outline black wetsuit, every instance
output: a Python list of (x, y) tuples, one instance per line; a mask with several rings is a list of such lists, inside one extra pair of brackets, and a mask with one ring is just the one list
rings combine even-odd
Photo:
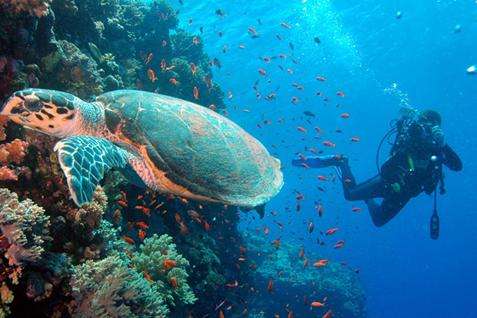
[[(459, 157), (449, 145), (438, 146), (422, 137), (417, 128), (411, 124), (405, 135), (403, 131), (403, 122), (398, 122), (398, 133), (390, 157), (382, 166), (379, 174), (362, 183), (357, 184), (346, 159), (339, 165), (342, 175), (342, 180), (345, 198), (350, 201), (365, 200), (374, 224), (378, 226), (382, 226), (392, 219), (406, 204), (409, 200), (423, 192), (430, 194), (435, 190), (439, 182), (442, 182), (442, 165), (446, 165), (450, 170), (458, 171), (462, 169), (462, 163)], [(373, 198), (383, 198), (382, 204), (378, 204)]]

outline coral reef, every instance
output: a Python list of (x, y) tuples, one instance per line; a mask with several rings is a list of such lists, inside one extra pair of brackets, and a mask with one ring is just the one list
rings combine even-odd
[(169, 311), (164, 302), (163, 296), (154, 284), (150, 284), (142, 275), (129, 267), (127, 262), (122, 257), (116, 256), (110, 256), (99, 261), (88, 261), (75, 267), (71, 280), (72, 292), (75, 304), (72, 315), (74, 317), (166, 317)]
[(5, 252), (5, 255), (8, 259), (10, 265), (15, 265), (19, 266), (26, 262), (34, 262), (39, 260), (44, 250), (44, 244), (50, 240), (49, 233), (49, 218), (45, 213), (44, 209), (36, 205), (30, 200), (19, 201), (17, 194), (10, 192), (8, 189), (0, 188), (0, 229), (3, 236), (7, 241), (8, 247)]
[(43, 16), (47, 14), (48, 10), (51, 0), (4, 0), (1, 5), (5, 7), (6, 9), (11, 10), (17, 13), (26, 12), (32, 15), (39, 17)]
[[(251, 297), (249, 304), (255, 308), (255, 315), (262, 307), (267, 317), (276, 312), (293, 312), (296, 317), (305, 317), (319, 314), (323, 315), (326, 311), (331, 310), (334, 317), (358, 318), (366, 316), (365, 296), (356, 272), (343, 264), (327, 261), (325, 266), (320, 267), (312, 266), (315, 261), (323, 258), (315, 253), (306, 253), (300, 257), (300, 247), (289, 244), (281, 244), (279, 249), (275, 247), (263, 237), (248, 233), (245, 238), (249, 260), (254, 264), (252, 268), (256, 268), (254, 276), (257, 293), (260, 293), (261, 297)], [(326, 305), (321, 308), (313, 308), (309, 305), (314, 301), (320, 301)], [(282, 304), (288, 304), (286, 309)], [(269, 285), (272, 280), (272, 289)]]
[(1, 297), (0, 316), (4, 315), (9, 312), (8, 305), (14, 300), (14, 295), (11, 289), (13, 286), (18, 284), (24, 267), (30, 264), (39, 262), (45, 250), (45, 245), (52, 239), (48, 236), (49, 218), (42, 208), (36, 205), (30, 200), (19, 201), (17, 195), (4, 188), (0, 188), (0, 211), (1, 251), (5, 258), (9, 260), (7, 264), (2, 257), (0, 265), (2, 275), (0, 276), (1, 284)]
[(147, 238), (134, 255), (131, 261), (133, 267), (141, 272), (145, 273), (148, 278), (156, 285), (161, 294), (169, 305), (176, 306), (176, 303), (192, 304), (196, 301), (196, 297), (190, 288), (187, 282), (188, 275), (185, 268), (189, 266), (189, 262), (177, 252), (176, 247), (171, 236), (165, 235), (160, 236), (154, 235), (150, 238)]

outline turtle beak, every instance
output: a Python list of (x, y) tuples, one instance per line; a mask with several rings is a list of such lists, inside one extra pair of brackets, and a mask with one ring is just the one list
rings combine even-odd
[(21, 113), (24, 108), (24, 98), (20, 96), (11, 96), (0, 108), (0, 115), (11, 117), (18, 117)]

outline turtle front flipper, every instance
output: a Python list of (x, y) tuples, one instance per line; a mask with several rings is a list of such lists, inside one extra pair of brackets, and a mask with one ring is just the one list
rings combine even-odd
[(77, 205), (80, 206), (91, 201), (95, 190), (104, 176), (110, 169), (115, 168), (124, 171), (133, 171), (129, 165), (129, 161), (134, 155), (127, 151), (119, 147), (107, 139), (88, 136), (74, 136), (59, 141), (55, 146), (54, 150), (57, 151), (60, 164), (62, 169), (65, 174), (72, 198)]

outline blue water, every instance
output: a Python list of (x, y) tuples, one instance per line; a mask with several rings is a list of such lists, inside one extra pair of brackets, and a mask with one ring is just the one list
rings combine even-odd
[[(221, 60), (222, 68), (214, 70), (215, 79), (232, 98), (227, 98), (229, 116), (259, 139), (282, 161), (286, 183), (284, 189), (267, 207), (268, 211), (275, 210), (280, 213), (275, 217), (269, 215), (262, 221), (255, 220), (251, 214), (242, 217), (243, 230), (271, 226), (270, 237), (305, 244), (305, 249), (318, 251), (330, 259), (347, 262), (358, 269), (366, 292), (369, 317), (477, 317), (476, 298), (477, 275), (475, 271), (477, 260), (477, 212), (475, 196), (477, 168), (473, 160), (477, 154), (475, 124), (477, 117), (477, 75), (466, 75), (466, 67), (477, 63), (477, 3), (469, 0), (449, 1), (307, 0), (299, 1), (200, 1), (184, 0), (184, 5), (173, 3), (180, 13), (183, 28), (197, 34), (202, 26), (206, 53)], [(438, 198), (441, 221), (441, 237), (436, 242), (430, 239), (428, 230), (433, 198), (424, 194), (410, 202), (398, 216), (383, 228), (374, 228), (363, 203), (345, 202), (339, 182), (318, 182), (317, 174), (331, 174), (333, 170), (302, 170), (291, 167), (290, 162), (297, 152), (304, 152), (306, 147), (316, 147), (328, 153), (344, 153), (348, 155), (357, 179), (362, 181), (376, 173), (375, 156), (378, 142), (402, 106), (437, 109), (442, 115), (446, 140), (460, 155), (464, 163), (464, 171), (457, 173), (447, 171), (446, 176), (447, 194)], [(335, 250), (328, 246), (320, 247), (316, 242), (317, 235), (309, 235), (306, 226), (311, 219), (321, 231), (333, 226), (341, 228), (335, 238), (347, 241), (344, 250)], [(295, 190), (306, 195), (300, 213), (295, 212)], [(319, 218), (314, 208), (314, 201), (322, 202), (325, 210), (323, 218)], [(336, 143), (336, 149), (324, 149), (320, 142), (328, 139)], [(316, 116), (309, 124), (303, 114), (306, 109), (314, 112)], [(275, 58), (266, 63), (258, 57), (288, 55), (286, 59)], [(258, 100), (252, 87), (257, 79), (262, 98)], [(246, 32), (252, 25), (260, 36), (254, 39)], [(317, 125), (326, 133), (318, 140), (314, 129)], [(268, 101), (263, 98), (271, 92), (277, 92), (275, 101)], [(348, 140), (356, 134), (362, 139), (358, 144)], [(226, 13), (224, 17), (216, 16), (215, 11), (220, 8)], [(347, 111), (351, 116), (347, 121), (338, 115)], [(286, 224), (282, 231), (275, 225), (274, 220)], [(326, 104), (316, 91), (321, 92), (330, 99)], [(360, 213), (350, 212), (353, 206), (363, 207)], [(314, 78), (319, 74), (328, 79), (321, 83)], [(293, 82), (304, 86), (302, 92), (293, 87)], [(259, 76), (258, 68), (266, 69), (266, 76)], [(297, 105), (290, 103), (294, 95), (300, 99)], [(335, 95), (339, 89), (346, 93), (344, 98)], [(291, 30), (280, 26), (283, 21), (290, 24)], [(298, 132), (297, 126), (306, 127), (307, 133)], [(396, 19), (397, 10), (402, 12), (402, 18)], [(325, 188), (325, 193), (318, 190), (317, 184)], [(461, 25), (461, 32), (454, 32), (457, 25)], [(320, 37), (321, 44), (315, 43), (314, 37)], [(286, 72), (291, 67), (293, 74)]]

